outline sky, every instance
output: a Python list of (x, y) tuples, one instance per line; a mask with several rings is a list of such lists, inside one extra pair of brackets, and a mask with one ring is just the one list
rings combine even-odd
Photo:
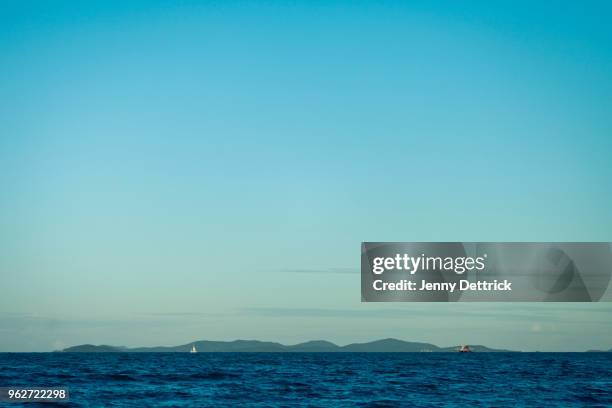
[(609, 2), (437, 1), (391, 2), (232, 2), (116, 2), (6, 1), (0, 17), (0, 351), (47, 351), (83, 343), (135, 346), (184, 344), (194, 340), (260, 339), (291, 343), (321, 338), (344, 344), (390, 337), (448, 346), (464, 343), (516, 349), (562, 351), (612, 347), (612, 304), (472, 304), (360, 303), (360, 242), (368, 241), (612, 241), (612, 31)]

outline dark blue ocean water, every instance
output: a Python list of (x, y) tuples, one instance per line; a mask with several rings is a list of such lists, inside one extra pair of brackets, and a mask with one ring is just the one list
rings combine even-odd
[[(69, 386), (72, 406), (259, 406), (479, 406), (513, 407), (518, 406), (612, 406), (612, 353), (324, 353), (269, 354), (209, 353), (108, 353), (66, 353), (10, 354), (0, 354), (0, 386)], [(43, 404), (49, 408), (57, 404)]]

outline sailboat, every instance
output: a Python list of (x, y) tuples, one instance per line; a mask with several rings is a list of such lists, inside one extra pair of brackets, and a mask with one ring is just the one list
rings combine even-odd
[(190, 353), (197, 353), (197, 350), (195, 345), (196, 344), (192, 345), (192, 347), (190, 351)]

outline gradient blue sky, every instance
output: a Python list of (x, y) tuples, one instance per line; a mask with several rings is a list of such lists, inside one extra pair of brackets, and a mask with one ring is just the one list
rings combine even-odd
[(361, 304), (358, 273), (360, 241), (612, 241), (612, 31), (610, 2), (261, 2), (110, 2), (8, 1), (0, 15), (0, 351), (47, 350), (85, 342), (130, 345), (182, 344), (197, 339), (253, 338), (288, 342), (325, 338), (342, 344), (391, 336), (440, 344), (477, 343), (529, 350), (576, 350), (612, 347), (612, 304)]

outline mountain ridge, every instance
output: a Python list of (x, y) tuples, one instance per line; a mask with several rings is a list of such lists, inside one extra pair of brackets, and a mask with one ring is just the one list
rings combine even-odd
[[(341, 346), (325, 340), (313, 340), (291, 345), (286, 345), (276, 342), (253, 340), (218, 341), (200, 340), (176, 346), (138, 347), (131, 348), (118, 346), (83, 344), (66, 348), (60, 352), (189, 352), (194, 345), (199, 352), (452, 352), (457, 351), (459, 346), (441, 347), (430, 343), (418, 342), (411, 342), (392, 338), (388, 338), (361, 343), (353, 343)], [(496, 349), (480, 345), (469, 346), (475, 352), (511, 352), (514, 350)]]

